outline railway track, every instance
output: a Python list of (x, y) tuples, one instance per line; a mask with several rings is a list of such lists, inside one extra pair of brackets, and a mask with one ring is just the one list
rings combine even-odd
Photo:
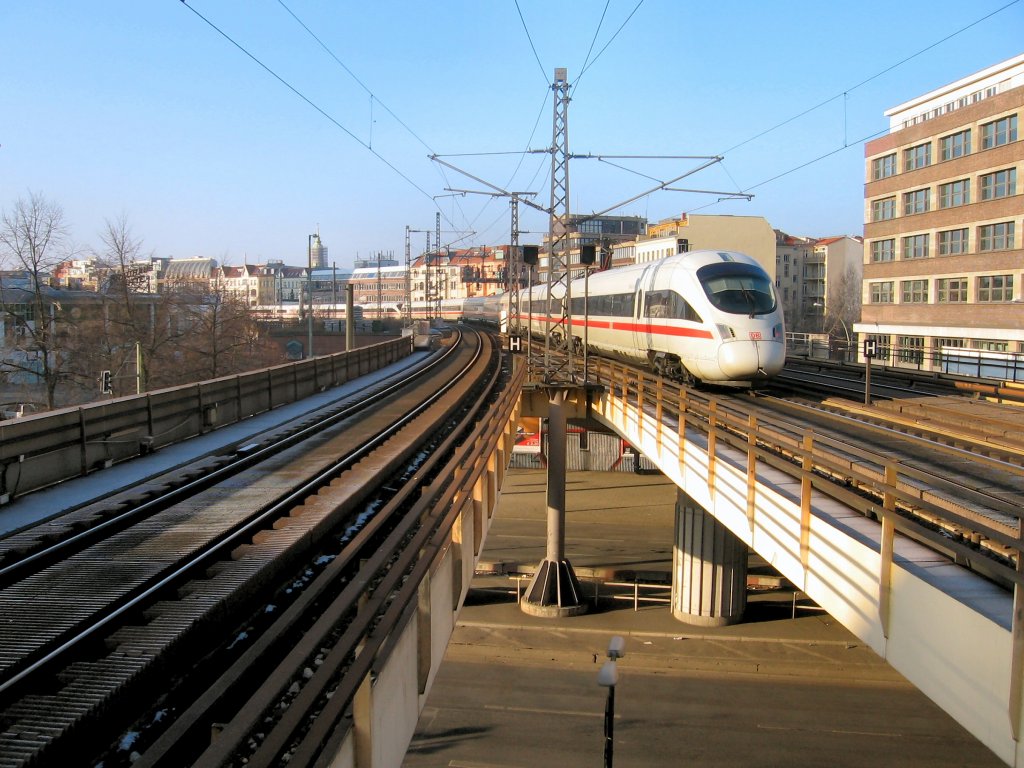
[[(488, 336), (452, 346), (442, 363), (419, 373), (415, 401), (408, 389), (386, 393), (358, 414), (340, 410), (298, 431), (237, 448), (232, 461), (219, 457), (187, 474), (199, 476), (164, 500), (148, 499), (143, 513), (116, 515), (61, 540), (57, 550), (25, 539), (7, 549), (0, 600), (0, 766), (80, 764), (85, 754), (106, 765), (279, 764), (291, 754), (309, 757), (321, 751), (340, 725), (365, 667), (386, 644), (389, 628), (415, 604), (415, 575), (447, 517), (454, 480), (463, 473), (447, 466), (498, 398), (507, 375)], [(57, 527), (73, 532), (101, 516), (79, 509), (79, 518)]]
[(1024, 404), (1024, 388), (1006, 385), (1002, 382), (982, 380), (948, 374), (927, 373), (881, 365), (872, 365), (869, 384), (865, 365), (788, 358), (785, 369), (768, 385), (772, 391), (787, 391), (793, 394), (840, 396), (863, 402), (868, 388), (871, 401), (933, 396), (968, 396), (977, 398), (986, 397), (1003, 403)]

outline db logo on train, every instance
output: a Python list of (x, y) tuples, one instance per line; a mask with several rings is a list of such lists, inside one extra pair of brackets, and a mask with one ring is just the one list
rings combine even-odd
[(751, 340), (762, 340), (762, 331), (750, 331), (749, 336)]

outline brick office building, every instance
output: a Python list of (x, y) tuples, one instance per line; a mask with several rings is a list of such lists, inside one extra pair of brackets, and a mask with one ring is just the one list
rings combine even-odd
[(1024, 107), (1024, 58), (1023, 54), (887, 110), (891, 132), (865, 145), (866, 173), (862, 316), (856, 327), (862, 338), (875, 340), (885, 361), (925, 368), (956, 370), (948, 361), (972, 355), (1011, 361), (1024, 350), (1024, 198), (1018, 178), (1024, 164), (1024, 144), (1019, 139), (1019, 120)]

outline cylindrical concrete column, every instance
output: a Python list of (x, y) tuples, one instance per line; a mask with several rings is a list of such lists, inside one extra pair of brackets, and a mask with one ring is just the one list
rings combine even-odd
[(677, 495), (673, 556), (672, 615), (683, 622), (703, 626), (723, 626), (740, 622), (746, 605), (746, 587), (748, 551), (746, 545), (714, 517), (680, 490)]

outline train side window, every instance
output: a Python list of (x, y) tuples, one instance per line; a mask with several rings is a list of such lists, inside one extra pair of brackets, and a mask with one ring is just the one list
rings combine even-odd
[(644, 316), (650, 318), (666, 318), (671, 316), (671, 291), (659, 290), (657, 291), (648, 291), (644, 299)]
[[(635, 300), (633, 294), (619, 294), (597, 295), (589, 297), (588, 312), (590, 316), (623, 316), (632, 317)], [(583, 315), (583, 306), (581, 302), (578, 306), (573, 298), (574, 314)]]
[(664, 318), (679, 319), (699, 323), (703, 322), (701, 317), (685, 299), (675, 291), (666, 290), (648, 292), (645, 301), (645, 316), (653, 318)]
[(697, 323), (703, 323), (703, 319), (690, 303), (677, 293), (673, 293), (674, 300), (673, 305), (673, 317)]
[(635, 295), (631, 292), (626, 294), (622, 294), (622, 310), (621, 315), (632, 318), (635, 314)]

